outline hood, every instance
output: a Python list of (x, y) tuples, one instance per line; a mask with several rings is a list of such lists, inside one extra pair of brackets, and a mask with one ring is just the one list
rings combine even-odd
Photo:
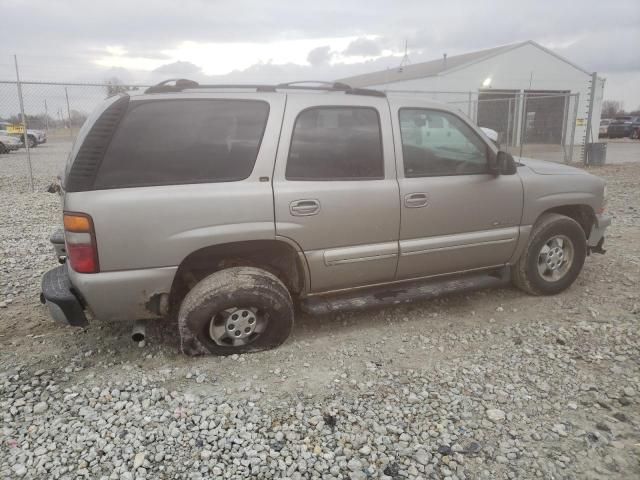
[(537, 174), (546, 175), (583, 175), (587, 174), (584, 170), (564, 164), (523, 157), (515, 157), (516, 161), (528, 167)]

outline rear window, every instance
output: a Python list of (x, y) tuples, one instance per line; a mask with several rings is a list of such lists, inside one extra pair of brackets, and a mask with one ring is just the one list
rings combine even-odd
[(118, 127), (102, 161), (96, 177), (94, 188), (99, 189), (144, 186), (236, 181), (247, 178), (253, 170), (269, 113), (269, 107), (266, 102), (249, 100), (218, 100), (186, 99), (139, 102), (131, 102), (127, 112)]

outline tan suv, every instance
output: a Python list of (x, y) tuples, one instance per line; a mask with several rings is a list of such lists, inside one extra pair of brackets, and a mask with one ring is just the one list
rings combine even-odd
[(275, 86), (208, 86), (182, 80), (150, 88), (144, 95), (112, 97), (89, 118), (78, 136), (64, 173), (64, 232), (52, 237), (63, 265), (44, 274), (42, 297), (53, 317), (74, 325), (87, 325), (87, 311), (96, 319), (137, 321), (137, 339), (143, 338), (142, 320), (169, 317), (178, 319), (183, 352), (190, 354), (231, 354), (276, 347), (288, 337), (294, 323), (294, 303), (314, 313), (404, 302), (453, 290), (499, 284), (508, 280), (532, 295), (556, 294), (573, 284), (589, 252), (602, 252), (604, 232), (610, 221), (604, 214), (605, 181), (570, 166), (514, 157), (500, 150), (469, 120), (448, 106), (422, 99), (353, 88), (343, 84), (287, 84)]

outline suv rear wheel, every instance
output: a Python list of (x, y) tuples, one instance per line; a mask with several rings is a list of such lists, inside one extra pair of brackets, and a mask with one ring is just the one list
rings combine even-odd
[(285, 341), (292, 329), (294, 320), (294, 311), (291, 297), (285, 285), (274, 275), (262, 269), (251, 267), (233, 267), (216, 272), (201, 280), (185, 297), (179, 310), (178, 321), (181, 339), (181, 348), (184, 353), (190, 355), (203, 355), (207, 354), (226, 355), (264, 350), (276, 347)]
[(561, 292), (567, 288), (575, 281), (583, 266), (587, 251), (585, 234), (582, 228), (575, 220), (559, 214), (549, 213), (542, 216), (533, 227), (526, 250), (513, 268), (512, 281), (519, 288), (532, 295), (552, 295)]

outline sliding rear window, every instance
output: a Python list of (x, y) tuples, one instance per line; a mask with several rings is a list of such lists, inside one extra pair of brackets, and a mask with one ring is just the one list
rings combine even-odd
[(130, 102), (128, 110), (118, 126), (99, 168), (94, 185), (95, 189), (237, 181), (249, 177), (254, 167), (268, 117), (269, 107), (266, 102), (250, 100), (218, 100), (182, 99), (172, 100)]

